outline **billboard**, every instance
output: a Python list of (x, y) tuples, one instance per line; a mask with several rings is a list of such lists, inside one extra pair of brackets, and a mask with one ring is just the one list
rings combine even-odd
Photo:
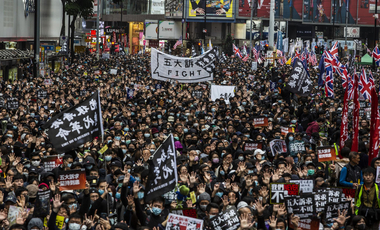
[(148, 40), (152, 40), (150, 39), (156, 40), (158, 37), (158, 20), (145, 20), (145, 39)]
[(181, 32), (182, 26), (180, 21), (159, 21), (159, 38), (157, 38), (161, 40), (172, 39), (179, 39), (181, 35)]
[(206, 17), (210, 17), (213, 19), (225, 19), (234, 20), (234, 14), (235, 16), (234, 10), (235, 0), (187, 0), (187, 18), (190, 19), (204, 19), (206, 13)]
[(178, 18), (182, 18), (183, 2), (182, 0), (166, 0), (165, 3), (165, 16), (167, 17)]
[[(357, 20), (357, 24), (366, 25), (374, 25), (375, 18), (373, 17), (373, 13), (371, 13), (375, 11), (375, 2), (374, 0), (364, 1), (360, 0), (356, 0), (360, 2), (359, 3)], [(377, 9), (377, 13), (379, 13), (380, 11), (380, 6), (378, 6)], [(377, 23), (379, 23), (380, 21), (379, 19), (377, 19)]]
[(165, 4), (164, 0), (152, 0), (151, 14), (157, 14), (161, 15), (165, 14)]

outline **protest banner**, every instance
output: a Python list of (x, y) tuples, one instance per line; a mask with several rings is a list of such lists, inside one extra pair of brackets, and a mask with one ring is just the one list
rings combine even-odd
[(52, 144), (56, 151), (60, 153), (69, 151), (89, 141), (92, 141), (95, 137), (99, 137), (103, 132), (100, 98), (98, 91), (97, 91), (85, 100), (53, 117), (42, 127), (48, 131), (46, 131)]
[(103, 146), (98, 152), (101, 154), (105, 154), (103, 153), (106, 152), (108, 150), (108, 146), (107, 145)]
[(244, 144), (244, 148), (243, 146), (244, 151), (250, 150), (248, 151), (253, 151), (257, 149), (262, 149), (262, 143), (258, 142), (253, 142), (249, 141), (245, 143)]
[(252, 62), (252, 68), (250, 68), (254, 71), (258, 70), (257, 69), (257, 62)]
[(81, 169), (64, 171), (60, 171), (59, 174), (58, 180), (60, 183), (59, 190), (62, 191), (69, 190), (73, 190), (84, 189), (86, 185), (86, 176), (85, 169)]
[(357, 189), (351, 188), (343, 188), (345, 187), (341, 188), (342, 190), (342, 192), (345, 196), (345, 198), (355, 198), (356, 190)]
[(230, 86), (216, 85), (212, 85), (211, 88), (211, 100), (214, 101), (217, 99), (223, 98), (226, 104), (230, 104), (229, 100), (230, 98), (235, 96), (234, 89), (235, 91), (235, 86)]
[(44, 79), (44, 83), (42, 84), (48, 85), (52, 85), (53, 84), (53, 80), (51, 79)]
[(51, 194), (49, 190), (45, 191), (38, 191), (36, 201), (35, 199), (35, 203), (33, 215), (34, 217), (38, 217), (43, 218), (49, 215), (50, 213), (50, 202)]
[(305, 193), (312, 193), (314, 189), (314, 181), (312, 180), (291, 180), (288, 182), (298, 184), (300, 185), (299, 190), (300, 194)]
[(178, 180), (177, 167), (173, 167), (176, 165), (176, 156), (173, 136), (170, 134), (167, 138), (156, 151), (153, 156), (153, 158), (150, 162), (150, 172), (146, 186), (145, 191), (145, 202), (148, 202), (154, 198), (162, 195), (174, 189), (176, 185)]
[(171, 209), (170, 212), (177, 215), (185, 216), (193, 218), (197, 218), (197, 212), (195, 208), (183, 208), (181, 209)]
[[(318, 219), (314, 219), (308, 218), (310, 219), (301, 219), (297, 228), (299, 230), (319, 230), (319, 221)], [(291, 222), (290, 223), (289, 228), (291, 229), (295, 229), (295, 228)]]
[(338, 210), (343, 211), (345, 208), (345, 210), (349, 210), (351, 205), (351, 201), (344, 201), (346, 202), (334, 203), (330, 203), (326, 204), (325, 213), (324, 217), (326, 224), (330, 224), (334, 223), (334, 219), (337, 218), (338, 218)]
[(319, 192), (314, 194), (314, 198), (316, 213), (324, 213), (325, 209), (325, 206), (327, 203), (328, 192), (327, 191), (325, 192)]
[(220, 213), (215, 217), (210, 220), (214, 228), (214, 229), (221, 230), (235, 230), (239, 228), (240, 226), (240, 220), (239, 220), (237, 211), (234, 207), (229, 209), (228, 209)]
[(300, 196), (285, 197), (285, 203), (287, 208), (287, 212), (296, 215), (302, 219), (308, 219), (312, 217), (315, 211), (314, 199), (314, 195), (309, 193), (310, 194), (303, 194)]
[(274, 139), (269, 143), (271, 151), (272, 156), (276, 156), (278, 154), (285, 153), (287, 152), (287, 148), (285, 140), (278, 139)]
[(308, 71), (305, 68), (303, 64), (300, 59), (295, 59), (294, 68), (290, 75), (289, 80), (289, 81), (286, 85), (286, 89), (293, 93), (298, 95), (301, 96), (309, 96), (313, 87), (313, 82), (310, 78)]
[(37, 98), (39, 99), (43, 99), (47, 97), (47, 91), (45, 90), (38, 90), (37, 93)]
[(284, 203), (284, 201), (285, 197), (290, 196), (299, 195), (299, 185), (294, 183), (271, 183), (270, 186), (270, 204), (280, 204)]
[(259, 118), (253, 118), (253, 124), (255, 128), (258, 127), (267, 127), (268, 125), (268, 118), (266, 117), (261, 117)]
[(336, 159), (336, 152), (334, 146), (323, 146), (321, 147), (317, 147), (317, 151), (318, 161), (319, 162), (331, 161)]
[(289, 141), (289, 151), (291, 156), (295, 156), (299, 153), (305, 153), (306, 151), (305, 145), (304, 141), (300, 141), (296, 140), (294, 141)]
[(110, 74), (113, 75), (117, 75), (117, 69), (110, 69)]
[(180, 215), (172, 214), (174, 213), (169, 213), (168, 220), (167, 218), (166, 230), (170, 230), (174, 229), (179, 230), (194, 230), (203, 229), (203, 220), (189, 217)]
[(216, 48), (208, 51), (202, 55), (191, 58), (187, 58), (179, 57), (167, 54), (152, 48), (151, 51), (151, 68), (152, 78), (163, 81), (172, 80), (177, 81), (181, 83), (196, 83), (206, 81), (213, 81), (213, 73), (215, 66), (215, 61), (217, 57), (216, 52)]
[(294, 133), (294, 129), (291, 127), (281, 127), (281, 135), (285, 136), (289, 133)]
[(12, 110), (17, 110), (19, 107), (19, 102), (18, 98), (17, 98), (12, 97), (8, 98), (6, 103), (7, 107), (7, 109)]
[(52, 170), (57, 167), (63, 163), (62, 158), (57, 155), (51, 155), (49, 156), (44, 156), (42, 160), (44, 165), (44, 168), (47, 172)]
[(192, 97), (200, 99), (201, 97), (202, 99), (203, 93), (203, 92), (199, 90), (193, 90), (192, 93)]

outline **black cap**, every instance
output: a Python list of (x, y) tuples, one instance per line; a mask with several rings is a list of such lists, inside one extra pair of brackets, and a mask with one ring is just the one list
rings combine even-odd
[(111, 167), (114, 166), (122, 168), (120, 167), (122, 167), (122, 163), (120, 161), (116, 160), (114, 161), (112, 161), (110, 165)]

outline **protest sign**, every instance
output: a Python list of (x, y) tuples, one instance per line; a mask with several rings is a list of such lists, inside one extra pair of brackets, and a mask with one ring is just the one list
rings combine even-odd
[(355, 198), (356, 190), (357, 189), (351, 188), (339, 188), (342, 189), (342, 193), (344, 194), (345, 198)]
[(302, 63), (300, 59), (296, 59), (294, 64), (294, 68), (289, 78), (289, 82), (286, 85), (286, 89), (293, 93), (298, 95), (301, 96), (309, 96), (313, 87), (313, 82), (310, 78), (309, 74)]
[(69, 151), (89, 141), (92, 141), (95, 137), (99, 137), (103, 132), (102, 119), (100, 103), (100, 97), (97, 91), (85, 100), (53, 117), (43, 126), (46, 131), (53, 146), (58, 153)]
[(108, 146), (106, 145), (102, 147), (103, 148), (99, 150), (100, 155), (101, 154), (105, 154), (103, 153), (108, 150)]
[(240, 220), (239, 220), (237, 211), (234, 207), (229, 209), (228, 209), (220, 213), (215, 217), (210, 220), (215, 230), (235, 230), (239, 228), (240, 226)]
[(287, 212), (296, 215), (302, 219), (308, 219), (312, 217), (314, 213), (315, 209), (314, 202), (314, 195), (312, 194), (303, 194), (300, 196), (286, 197), (285, 199), (285, 203), (287, 208)]
[(254, 79), (254, 75), (250, 74), (248, 75), (248, 79), (253, 81)]
[(69, 190), (73, 190), (84, 189), (86, 185), (86, 176), (85, 169), (81, 169), (64, 171), (60, 171), (59, 174), (58, 180), (60, 183), (59, 191)]
[(177, 81), (181, 83), (194, 83), (206, 81), (213, 81), (213, 72), (215, 67), (214, 63), (217, 57), (215, 48), (199, 56), (191, 58), (187, 58), (179, 57), (167, 54), (152, 48), (151, 51), (151, 68), (152, 78), (163, 81), (172, 80)]
[(253, 118), (253, 124), (255, 128), (258, 127), (267, 127), (268, 125), (268, 118), (266, 117), (261, 117), (259, 118)]
[(168, 220), (167, 218), (166, 230), (170, 230), (174, 229), (179, 230), (194, 230), (203, 229), (203, 220), (189, 217), (184, 216), (180, 215), (176, 215), (172, 213), (169, 213)]
[(19, 102), (18, 98), (11, 97), (7, 99), (7, 108), (11, 110), (15, 110), (19, 108)]
[(252, 62), (252, 70), (255, 71), (257, 70), (257, 62)]
[(342, 194), (342, 189), (338, 188), (328, 188), (327, 192), (328, 192), (327, 204), (328, 203), (332, 203), (339, 204), (341, 200)]
[(37, 93), (37, 98), (39, 99), (43, 99), (47, 97), (47, 91), (45, 90), (38, 90)]
[(292, 127), (281, 127), (281, 135), (285, 136), (289, 133), (294, 133), (294, 131)]
[(314, 199), (316, 212), (317, 214), (323, 212), (324, 212), (325, 208), (326, 203), (327, 205), (327, 199), (328, 193), (327, 191), (325, 192), (319, 192), (314, 194)]
[(314, 189), (314, 184), (313, 180), (291, 180), (288, 182), (298, 184), (300, 185), (299, 190), (300, 194), (303, 193), (312, 193)]
[(285, 140), (278, 139), (274, 139), (269, 143), (270, 145), (271, 152), (272, 156), (274, 156), (278, 154), (285, 153), (287, 152), (287, 148)]
[(234, 89), (235, 91), (235, 86), (230, 86), (216, 85), (212, 85), (211, 88), (211, 100), (214, 101), (217, 99), (223, 98), (226, 104), (230, 104), (229, 100), (230, 98), (235, 96)]
[(343, 211), (345, 208), (345, 210), (349, 210), (350, 209), (351, 201), (344, 201), (346, 202), (334, 203), (329, 203), (326, 205), (324, 218), (327, 225), (328, 224), (334, 223), (334, 219), (338, 217), (338, 210)]
[(224, 74), (227, 76), (231, 76), (233, 74), (229, 71), (228, 71)]
[(297, 140), (293, 141), (289, 141), (289, 151), (291, 156), (297, 156), (298, 153), (305, 153), (306, 151), (306, 150), (305, 146), (304, 141), (300, 141)]
[(49, 215), (50, 213), (50, 191), (48, 190), (46, 191), (38, 191), (37, 196), (35, 203), (33, 215), (34, 217), (38, 217), (43, 218)]
[(152, 161), (150, 161), (150, 172), (146, 186), (145, 191), (145, 201), (148, 202), (154, 198), (162, 195), (174, 189), (176, 185), (178, 180), (177, 175), (176, 160), (176, 156), (174, 144), (174, 139), (171, 133), (168, 137), (154, 153)]
[(203, 92), (199, 90), (193, 90), (192, 93), (192, 97), (200, 99), (201, 97), (202, 99), (203, 93)]
[(299, 195), (299, 185), (294, 183), (271, 183), (270, 186), (270, 204), (280, 204), (284, 203), (284, 198), (287, 196)]
[(4, 108), (5, 106), (5, 101), (3, 97), (0, 97), (0, 108)]
[(376, 172), (377, 170), (376, 177), (376, 183), (380, 183), (380, 166), (378, 166)]
[[(56, 218), (56, 225), (58, 228), (59, 229), (63, 229), (63, 226), (65, 222), (65, 217), (57, 215)], [(48, 227), (48, 223), (47, 225), (48, 221), (46, 217), (44, 219), (44, 227)]]
[(79, 93), (80, 96), (87, 96), (85, 95), (89, 92), (86, 90), (81, 90)]
[(331, 161), (336, 159), (336, 152), (334, 146), (324, 146), (320, 147), (317, 147), (318, 162), (320, 162)]
[(16, 224), (16, 220), (19, 215), (21, 215), (21, 213), (25, 211), (29, 211), (29, 209), (24, 209), (21, 207), (16, 206), (12, 205), (10, 205), (9, 208), (8, 212), (8, 216), (7, 220), (9, 221), (9, 226), (11, 226), (15, 224)]
[(44, 168), (47, 172), (52, 170), (62, 164), (62, 158), (57, 155), (52, 155), (48, 156), (44, 156), (42, 162), (43, 160)]
[[(313, 219), (309, 218), (307, 219), (302, 219), (299, 221), (297, 229), (300, 230), (319, 230), (319, 220), (317, 219)], [(296, 229), (295, 228), (291, 222), (289, 227), (292, 229)]]
[(110, 74), (113, 75), (117, 75), (117, 69), (110, 69)]
[(250, 150), (248, 151), (253, 151), (257, 149), (262, 149), (262, 143), (258, 142), (249, 142), (251, 141), (245, 143), (243, 148), (244, 150), (245, 151)]
[(48, 85), (52, 85), (53, 83), (52, 79), (44, 79), (44, 83), (42, 84)]
[(193, 218), (197, 218), (197, 212), (195, 208), (183, 208), (181, 209), (171, 209), (170, 212), (177, 215), (185, 216)]

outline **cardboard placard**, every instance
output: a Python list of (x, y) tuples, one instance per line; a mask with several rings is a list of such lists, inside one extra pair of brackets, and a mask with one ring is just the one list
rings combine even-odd
[(197, 212), (195, 208), (183, 208), (181, 209), (171, 209), (170, 212), (177, 215), (185, 216), (193, 218), (197, 218)]
[(60, 165), (62, 165), (63, 161), (62, 158), (57, 155), (52, 155), (48, 156), (44, 156), (43, 158), (43, 161), (44, 167), (47, 172), (52, 170)]
[(69, 190), (73, 190), (84, 189), (86, 185), (86, 176), (85, 169), (79, 169), (77, 170), (61, 171), (59, 175), (58, 180), (60, 183), (59, 191)]
[(299, 195), (299, 185), (294, 183), (271, 183), (270, 186), (270, 204), (281, 204), (285, 202), (285, 197), (289, 196), (298, 195)]
[(334, 146), (324, 146), (320, 147), (317, 147), (317, 150), (318, 162), (332, 161), (336, 159), (336, 152)]
[(258, 127), (267, 127), (268, 125), (268, 118), (266, 117), (262, 117), (258, 118), (254, 118), (253, 120), (253, 124), (255, 128)]
[(197, 90), (193, 90), (192, 93), (192, 97), (200, 99), (200, 97), (201, 99), (203, 95), (203, 91)]
[(271, 152), (272, 156), (274, 156), (278, 154), (285, 153), (287, 152), (287, 148), (285, 140), (278, 139), (274, 139), (269, 143), (270, 145)]
[(225, 211), (220, 213), (215, 217), (210, 220), (214, 228), (214, 229), (225, 230), (235, 230), (239, 228), (240, 226), (240, 220), (239, 220), (237, 211), (234, 207), (229, 209), (228, 209)]
[(257, 149), (262, 149), (262, 143), (258, 142), (246, 142), (244, 145), (244, 149), (243, 147), (244, 151), (250, 150), (248, 151), (253, 151)]
[(281, 127), (281, 135), (285, 136), (289, 133), (294, 133), (294, 128), (290, 127)]
[(7, 101), (7, 107), (8, 109), (15, 110), (19, 108), (19, 102), (18, 98), (8, 98)]
[(44, 80), (43, 84), (48, 85), (52, 85), (53, 83), (52, 79), (44, 79)]
[(37, 98), (39, 99), (43, 99), (47, 97), (47, 91), (45, 90), (38, 90), (37, 93)]
[(299, 191), (301, 194), (306, 193), (312, 193), (314, 190), (314, 181), (312, 180), (291, 180), (288, 182), (293, 183), (295, 183), (300, 185)]
[(314, 195), (312, 194), (302, 194), (301, 196), (287, 197), (285, 198), (286, 202), (285, 203), (287, 208), (287, 212), (296, 215), (302, 219), (308, 219), (312, 217), (315, 211), (314, 199)]
[(188, 230), (188, 229), (192, 230), (203, 229), (203, 220), (189, 217), (184, 216), (180, 215), (176, 215), (172, 213), (169, 213), (168, 220), (167, 218), (166, 230), (170, 230), (174, 229), (181, 230)]
[(117, 75), (117, 69), (110, 69), (110, 74), (113, 75)]

